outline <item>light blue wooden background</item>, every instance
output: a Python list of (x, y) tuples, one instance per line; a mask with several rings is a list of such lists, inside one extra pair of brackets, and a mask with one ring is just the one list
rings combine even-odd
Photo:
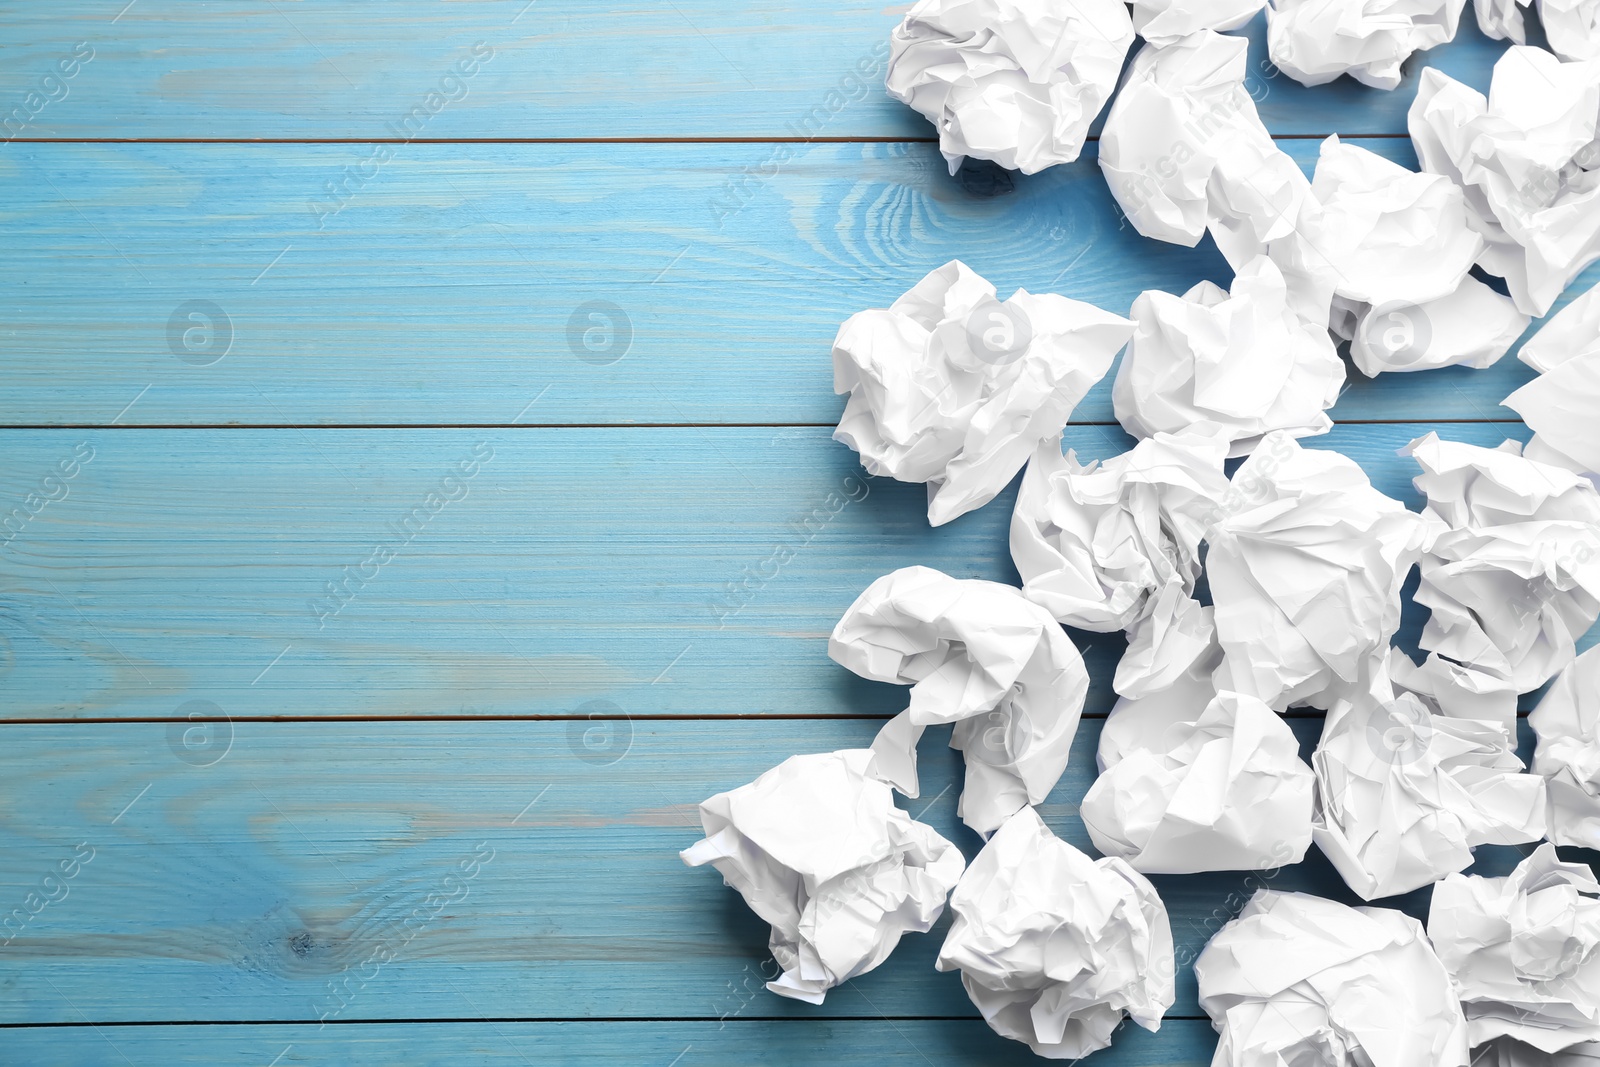
[[(849, 72), (873, 57), (903, 10), (837, 0), (624, 4), (528, 0), (5, 0), (0, 7), (0, 105), (27, 108), (0, 149), (0, 511), (39, 491), (53, 498), (0, 548), (0, 909), (20, 907), (64, 858), (93, 855), (0, 950), (0, 1063), (31, 1064), (988, 1064), (1032, 1059), (977, 1021), (956, 977), (931, 970), (941, 932), (908, 939), (888, 964), (811, 1008), (761, 992), (766, 930), (710, 872), (685, 870), (674, 854), (697, 837), (694, 804), (796, 753), (865, 743), (902, 696), (828, 662), (825, 635), (862, 586), (893, 567), (924, 562), (956, 574), (1014, 581), (1004, 537), (1013, 493), (937, 532), (925, 526), (922, 488), (860, 477), (853, 453), (834, 443), (828, 341), (845, 315), (889, 301), (930, 268), (959, 255), (1002, 287), (1062, 291), (1124, 313), (1139, 290), (1228, 277), (1214, 248), (1178, 249), (1120, 230), (1093, 157), (1028, 179), (979, 169), (948, 177), (923, 122)], [(1358, 458), (1383, 490), (1418, 505), (1397, 447), (1428, 430), (1489, 445), (1527, 432), (1498, 401), (1529, 375), (1510, 359), (1495, 368), (1357, 380), (1341, 399), (1329, 445)], [(1320, 136), (1336, 132), (1414, 165), (1403, 124), (1420, 63), (1393, 94), (1344, 83), (1309, 91), (1273, 75), (1254, 23), (1251, 86), (1270, 128), (1309, 170)], [(1185, 963), (1254, 889), (1266, 883), (1350, 898), (1316, 854), (1282, 873), (1159, 879)], [(1077, 634), (1096, 679), (1071, 767), (1044, 811), (1059, 833), (1088, 848), (1074, 805), (1087, 788), (1121, 637)], [(1214, 1040), (1184, 969), (1177, 1004), (1159, 1035), (1130, 1029), (1093, 1064), (1205, 1065)], [(566, 333), (574, 309), (596, 299), (619, 306), (633, 333), (625, 354), (606, 366), (578, 359)], [(217, 362), (171, 346), (167, 322), (188, 301), (209, 301), (226, 316), (232, 344)], [(958, 761), (930, 741), (919, 813), (974, 852), (953, 811)], [(1468, 13), (1458, 42), (1419, 58), (1483, 89), (1500, 46), (1478, 36)], [(1126, 448), (1103, 385), (1079, 410), (1070, 443), (1089, 456)], [(464, 459), (474, 471), (381, 568), (362, 564)], [(392, 131), (434, 89), (454, 97), (403, 144)], [(795, 558), (740, 599), (727, 592), (783, 544)], [(93, 55), (61, 83), (43, 80), (74, 52)], [(473, 52), (490, 57), (457, 84), (444, 79)], [(1505, 871), (1517, 852), (1485, 849), (1484, 870)], [(64, 481), (44, 479), (72, 456), (93, 456)], [(342, 579), (351, 595), (335, 615), (325, 587)], [(186, 734), (196, 709), (229, 721)], [(1320, 721), (1294, 716), (1308, 751)], [(1394, 902), (1421, 916), (1425, 892)]]

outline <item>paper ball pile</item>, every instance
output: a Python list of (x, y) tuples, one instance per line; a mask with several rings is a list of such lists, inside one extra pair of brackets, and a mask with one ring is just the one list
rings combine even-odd
[[(1420, 174), (1330, 136), (1309, 180), (1267, 133), (1244, 86), (1246, 40), (1221, 33), (1251, 19), (1263, 0), (1133, 0), (1131, 16), (1121, 0), (920, 0), (893, 35), (887, 89), (933, 121), (953, 173), (969, 155), (1028, 173), (1073, 160), (1109, 99), (1098, 163), (1127, 220), (1145, 237), (1193, 246), (1208, 232), (1235, 272), (1231, 286), (1140, 294), (1127, 318), (1053, 293), (1006, 297), (959, 260), (932, 271), (887, 308), (858, 312), (840, 327), (833, 349), (835, 391), (849, 396), (836, 433), (870, 473), (927, 485), (929, 522), (937, 527), (989, 502), (1024, 468), (1009, 537), (1021, 589), (910, 566), (873, 581), (834, 628), (828, 655), (864, 678), (910, 686), (908, 703), (867, 748), (800, 756), (700, 805), (706, 838), (682, 853), (690, 865), (712, 864), (771, 927), (777, 994), (810, 1002), (885, 961), (904, 933), (929, 931), (948, 903), (955, 917), (939, 954), (993, 1029), (1048, 1058), (1075, 1059), (1107, 1046), (1124, 1018), (1153, 1031), (1174, 999), (1174, 947), (1166, 909), (1146, 875), (1272, 869), (1300, 861), (1314, 843), (1363, 901), (1434, 885), (1428, 927), (1397, 911), (1262, 889), (1216, 934), (1195, 963), (1201, 1004), (1219, 1032), (1218, 1067), (1452, 1067), (1600, 1062), (1600, 880), (1556, 856), (1555, 844), (1600, 848), (1600, 649), (1576, 653), (1600, 608), (1600, 288), (1578, 297), (1520, 349), (1539, 376), (1507, 399), (1535, 434), (1491, 449), (1426, 435), (1406, 447), (1427, 505), (1419, 514), (1379, 492), (1352, 459), (1302, 443), (1326, 432), (1346, 375), (1339, 344), (1365, 375), (1495, 363), (1600, 250), (1600, 0), (1537, 0), (1555, 54), (1527, 45), (1517, 0), (1477, 0), (1484, 32), (1511, 39), (1486, 97), (1428, 68), (1408, 116)], [(1309, 86), (1342, 76), (1393, 89), (1405, 58), (1454, 37), (1463, 0), (1404, 0), (1379, 7), (1336, 0), (1272, 0), (1267, 45), (1279, 69)], [(1035, 811), (1063, 775), (1088, 688), (1088, 672), (1064, 626), (1128, 636), (1082, 817), (1101, 860), (1056, 837)], [(950, 724), (967, 773), (957, 812), (987, 842), (974, 859), (893, 804), (892, 791), (918, 797), (917, 743), (932, 724)], [(1114, 413), (1138, 444), (1108, 461), (1082, 463), (1061, 441), (1074, 408), (1115, 363)], [(1428, 618), (1421, 665), (1393, 645), (1412, 569)], [(1464, 876), (1479, 844), (1531, 846), (1509, 878)], [(1325, 710), (1323, 733), (1309, 766), (1281, 713), (1295, 706)], [(1554, 681), (1529, 720), (1538, 740), (1530, 774), (1516, 755), (1517, 698)], [(1146, 40), (1115, 84), (1137, 33)]]

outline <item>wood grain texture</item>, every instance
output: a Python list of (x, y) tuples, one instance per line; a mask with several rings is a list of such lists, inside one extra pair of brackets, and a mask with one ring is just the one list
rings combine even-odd
[[(16, 107), (81, 43), (94, 57), (20, 128), (23, 137), (61, 138), (373, 139), (390, 137), (412, 109), (439, 93), (426, 123), (403, 133), (427, 139), (520, 138), (932, 137), (930, 125), (882, 91), (884, 45), (909, 4), (864, 3), (860, 0), (756, 0), (730, 7), (703, 0), (596, 5), (578, 0), (387, 0), (382, 4), (256, 0), (99, 0), (70, 7), (6, 0), (0, 15), (9, 32), (0, 46), (0, 97)], [(1431, 64), (1480, 89), (1505, 45), (1482, 38), (1469, 14), (1454, 42), (1409, 60), (1405, 81), (1389, 93), (1344, 80), (1311, 90), (1293, 83), (1266, 63), (1263, 16), (1250, 24), (1252, 88), (1269, 129), (1276, 133), (1401, 134), (1420, 68)], [(476, 48), (492, 57), (459, 85), (444, 78)], [(860, 81), (846, 78), (862, 62)]]
[[(993, 171), (951, 179), (931, 144), (715, 145), (409, 145), (368, 168), (369, 145), (9, 145), (0, 157), (0, 354), (0, 420), (7, 424), (436, 424), (835, 423), (843, 403), (832, 391), (830, 345), (840, 323), (856, 310), (887, 305), (931, 269), (959, 256), (1001, 289), (1062, 292), (1124, 314), (1141, 289), (1184, 290), (1203, 277), (1227, 284), (1229, 270), (1208, 240), (1195, 250), (1154, 241), (1122, 228), (1099, 169), (1090, 158), (1027, 179)], [(1336, 419), (1442, 420), (1511, 418), (1498, 403), (1532, 373), (1509, 356), (1491, 370), (1450, 369), (1353, 381), (1333, 413)], [(1076, 411), (1080, 422), (1112, 422), (1109, 375)], [(372, 177), (348, 181), (344, 210), (318, 220), (333, 203), (324, 190), (354, 166)], [(1414, 165), (1408, 141), (1367, 140), (1366, 147)], [(1283, 144), (1309, 171), (1318, 143), (1294, 139)], [(1600, 275), (1598, 266), (1573, 286), (1578, 293)], [(596, 300), (616, 307), (589, 320)], [(215, 307), (191, 320), (196, 300)]]
[[(337, 1064), (353, 1067), (524, 1067), (554, 1063), (584, 1065), (646, 1064), (655, 1067), (705, 1067), (709, 1064), (738, 1064), (747, 1067), (810, 1067), (823, 1062), (850, 1067), (979, 1067), (1041, 1063), (1024, 1047), (996, 1036), (979, 1020), (735, 1020), (720, 1022), (483, 1023), (313, 1026), (298, 1025), (29, 1028), (8, 1030), (0, 1037), (9, 1051), (31, 1067), (89, 1067), (126, 1062), (137, 1067), (261, 1067), (281, 1053), (274, 1067)], [(1117, 1033), (1114, 1045), (1088, 1061), (1096, 1067), (1209, 1067), (1215, 1035), (1206, 1021), (1169, 1019), (1155, 1035), (1128, 1023)]]
[[(1007, 534), (1015, 490), (942, 529), (927, 527), (923, 486), (861, 477), (855, 455), (820, 428), (567, 428), (479, 430), (68, 430), (0, 432), (0, 500), (19, 508), (80, 447), (93, 455), (0, 551), (0, 708), (7, 719), (173, 717), (190, 700), (210, 701), (231, 717), (476, 716), (572, 714), (589, 701), (606, 700), (626, 715), (890, 715), (904, 707), (904, 688), (863, 681), (826, 658), (826, 635), (870, 581), (898, 567), (924, 563), (955, 575), (1016, 583)], [(1418, 507), (1413, 462), (1395, 451), (1430, 427), (1417, 424), (1343, 426), (1310, 444), (1351, 454), (1385, 492)], [(1088, 710), (1106, 712), (1122, 635), (1074, 633), (1094, 677)], [(1130, 444), (1118, 427), (1073, 427), (1068, 442), (1085, 457), (1115, 454)], [(1448, 426), (1446, 437), (1488, 445), (1528, 435), (1520, 422)], [(489, 455), (468, 479), (453, 474), (476, 453)], [(1423, 614), (1411, 609), (1401, 639), (1415, 639)]]
[[(182, 723), (12, 725), (0, 761), (0, 848), (9, 859), (0, 880), (6, 910), (23, 906), (54, 866), (82, 847), (90, 855), (56, 900), (11, 930), (0, 957), (0, 1022), (520, 1018), (957, 1017), (975, 1015), (956, 976), (932, 969), (949, 916), (929, 934), (909, 936), (883, 966), (838, 990), (819, 1009), (761, 991), (768, 930), (711, 869), (687, 869), (674, 854), (700, 837), (694, 805), (710, 793), (743, 784), (793, 754), (866, 745), (879, 724), (869, 721), (634, 722), (242, 723), (184, 746)], [(1355, 903), (1315, 848), (1304, 863), (1277, 871), (1154, 878), (1171, 916), (1178, 970), (1174, 1017), (1199, 1016), (1190, 964), (1211, 935), (1259, 888), (1304, 889)], [(922, 743), (922, 799), (902, 803), (973, 856), (980, 843), (954, 816), (961, 770), (942, 728)], [(1100, 720), (1084, 721), (1067, 772), (1040, 812), (1055, 830), (1080, 848), (1091, 848), (1075, 808), (1093, 778)], [(1505, 873), (1519, 852), (1482, 849), (1479, 870)], [(1292, 720), (1307, 756), (1321, 728), (1315, 718)], [(1390, 902), (1425, 916), (1427, 890)]]

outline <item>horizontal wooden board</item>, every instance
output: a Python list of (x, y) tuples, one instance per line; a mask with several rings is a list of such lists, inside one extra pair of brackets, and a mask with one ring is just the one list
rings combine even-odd
[[(1091, 158), (1029, 178), (991, 171), (951, 178), (931, 144), (783, 145), (408, 145), (380, 166), (370, 145), (8, 145), (0, 160), (0, 393), (3, 424), (146, 425), (772, 423), (833, 424), (843, 407), (832, 388), (830, 345), (840, 323), (856, 310), (888, 304), (932, 268), (961, 257), (1006, 293), (1056, 290), (1124, 314), (1141, 289), (1183, 290), (1205, 277), (1227, 284), (1227, 267), (1208, 240), (1195, 250), (1149, 240), (1124, 226)], [(1499, 402), (1532, 373), (1510, 357), (1492, 369), (1355, 377), (1333, 414), (1340, 419), (1508, 419)], [(1078, 422), (1112, 422), (1109, 375), (1075, 413)], [(1412, 165), (1407, 140), (1367, 140), (1366, 146)], [(1309, 170), (1318, 143), (1296, 139), (1282, 143)]]
[[(20, 528), (0, 550), (0, 713), (6, 719), (172, 717), (191, 701), (209, 701), (231, 717), (478, 716), (574, 714), (598, 699), (629, 715), (891, 715), (905, 705), (904, 688), (863, 681), (826, 658), (826, 635), (870, 581), (900, 566), (927, 564), (956, 575), (1017, 583), (1006, 537), (1015, 491), (943, 528), (927, 527), (923, 486), (862, 477), (854, 454), (819, 428), (568, 428), (479, 430), (0, 430), (0, 511)], [(1421, 506), (1410, 482), (1416, 467), (1395, 450), (1430, 428), (1420, 424), (1342, 425), (1313, 444), (1348, 452), (1385, 492)], [(1089, 712), (1106, 712), (1122, 635), (1075, 633), (1094, 677)], [(1069, 441), (1084, 457), (1117, 454), (1130, 443), (1117, 427), (1077, 427)], [(1446, 437), (1490, 445), (1528, 433), (1520, 422), (1446, 426)], [(1404, 640), (1419, 632), (1423, 614), (1409, 610)]]
[[(73, 876), (49, 890), (58, 898), (20, 924), (0, 953), (0, 1022), (536, 1018), (941, 1017), (974, 1015), (956, 976), (932, 967), (948, 917), (929, 935), (909, 936), (885, 965), (832, 993), (818, 1009), (761, 990), (768, 930), (711, 869), (686, 869), (674, 853), (699, 837), (694, 805), (710, 793), (742, 784), (792, 754), (866, 745), (878, 724), (870, 721), (699, 721), (607, 723), (555, 722), (238, 723), (185, 739), (183, 723), (8, 724), (0, 751), (0, 894), (7, 910), (22, 906), (64, 860), (80, 857)], [(1304, 863), (1280, 871), (1155, 878), (1170, 912), (1179, 968), (1175, 1016), (1198, 1016), (1190, 965), (1204, 943), (1260, 887), (1305, 889), (1353, 901), (1315, 849)], [(960, 765), (941, 728), (922, 743), (922, 799), (902, 803), (972, 855), (979, 840), (955, 820)], [(1058, 834), (1088, 849), (1076, 806), (1093, 777), (1100, 720), (1086, 720), (1076, 739), (1067, 773), (1041, 811)], [(1484, 868), (1503, 873), (1517, 849), (1485, 849)], [(1308, 754), (1321, 724), (1299, 718), (1293, 724)], [(1412, 914), (1426, 914), (1426, 891), (1399, 900)]]
[[(553, 1063), (586, 1065), (645, 1064), (657, 1067), (812, 1067), (821, 1062), (849, 1067), (990, 1067), (1041, 1062), (1023, 1046), (1001, 1039), (979, 1020), (896, 1020), (866, 1019), (684, 1021), (552, 1023), (482, 1022), (328, 1026), (296, 1025), (121, 1026), (11, 1029), (0, 1036), (8, 1051), (32, 1067), (96, 1067), (108, 1063), (155, 1067), (261, 1067), (277, 1054), (273, 1067), (336, 1064), (354, 1067), (511, 1067)], [(1169, 1019), (1155, 1035), (1126, 1023), (1111, 1048), (1094, 1055), (1093, 1067), (1209, 1067), (1216, 1036), (1206, 1021)]]
[[(416, 137), (422, 139), (525, 138), (929, 137), (930, 125), (882, 90), (887, 38), (909, 4), (875, 4), (852, 0), (755, 0), (732, 7), (706, 2), (588, 4), (578, 0), (400, 0), (354, 5), (322, 0), (102, 0), (74, 7), (6, 0), (0, 15), (9, 32), (0, 46), (0, 101), (27, 108), (9, 130), (23, 137), (281, 139)], [(1250, 25), (1252, 89), (1274, 133), (1400, 134), (1421, 66), (1434, 65), (1481, 89), (1505, 43), (1483, 39), (1469, 13), (1455, 42), (1411, 59), (1403, 85), (1389, 93), (1344, 80), (1311, 90), (1293, 83), (1266, 62), (1262, 15)], [(66, 81), (45, 81), (74, 53), (91, 57)], [(427, 117), (405, 123), (419, 105)]]

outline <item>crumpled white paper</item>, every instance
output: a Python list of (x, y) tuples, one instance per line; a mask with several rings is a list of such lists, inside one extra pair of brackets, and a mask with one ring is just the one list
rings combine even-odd
[(1575, 1046), (1556, 1053), (1547, 1053), (1509, 1038), (1501, 1038), (1473, 1050), (1472, 1067), (1600, 1067), (1600, 1042)]
[(1472, 847), (1483, 844), (1519, 844), (1540, 839), (1545, 827), (1543, 783), (1524, 769), (1514, 751), (1515, 739), (1499, 721), (1436, 716), (1414, 692), (1394, 690), (1385, 670), (1378, 667), (1371, 690), (1355, 692), (1330, 708), (1313, 762), (1317, 777), (1317, 800), (1313, 823), (1313, 839), (1356, 894), (1368, 900), (1411, 891), (1472, 864)]
[(1399, 911), (1370, 907), (1355, 908), (1306, 894), (1259, 890), (1239, 915), (1212, 938), (1195, 963), (1200, 1003), (1221, 1035), (1212, 1067), (1467, 1067), (1468, 1055), (1465, 1020), (1446, 971), (1429, 944), (1420, 923)]
[(1094, 844), (1103, 854), (1125, 858), (1134, 869), (1152, 874), (1186, 874), (1206, 871), (1270, 869), (1301, 861), (1310, 844), (1314, 775), (1300, 758), (1298, 742), (1287, 723), (1261, 701), (1236, 693), (1220, 692), (1201, 709), (1191, 710), (1192, 721), (1168, 722), (1160, 702), (1120, 701), (1106, 725), (1117, 719), (1119, 736), (1136, 738), (1137, 749), (1118, 744), (1108, 760), (1105, 744), (1101, 748), (1102, 772), (1081, 802), (1080, 813)]
[(1259, 256), (1243, 266), (1228, 293), (1204, 280), (1180, 297), (1156, 290), (1141, 292), (1130, 310), (1136, 325), (1113, 384), (1113, 409), (1124, 429), (1139, 439), (1176, 431), (1205, 420), (1221, 425), (1231, 440), (1229, 456), (1247, 455), (1269, 431), (1287, 430), (1297, 437), (1325, 434), (1333, 425), (1325, 411), (1336, 402), (1346, 374), (1325, 325), (1305, 321), (1291, 308), (1285, 279), (1273, 261)]
[(1322, 280), (1305, 272), (1292, 248), (1296, 224), (1311, 195), (1310, 184), (1296, 163), (1272, 141), (1245, 86), (1248, 41), (1203, 30), (1163, 46), (1148, 44), (1137, 53), (1109, 110), (1099, 145), (1099, 162), (1112, 194), (1135, 229), (1144, 236), (1193, 247), (1208, 230), (1236, 272), (1258, 255), (1267, 254), (1287, 276), (1291, 304), (1307, 322), (1326, 323), (1331, 292)]
[(1514, 301), (1469, 275), (1450, 294), (1417, 304), (1391, 300), (1379, 305), (1334, 301), (1344, 314), (1335, 316), (1333, 331), (1351, 342), (1350, 354), (1355, 365), (1370, 378), (1384, 372), (1411, 372), (1460, 365), (1481, 369), (1495, 364), (1524, 332), (1531, 318), (1518, 310)]
[(1508, 737), (1515, 737), (1518, 691), (1505, 679), (1449, 660), (1431, 652), (1419, 666), (1398, 648), (1391, 648), (1387, 668), (1396, 693), (1408, 692), (1417, 697), (1431, 714), (1460, 719), (1486, 720), (1498, 724)]
[(1600, 286), (1593, 286), (1551, 318), (1519, 349), (1519, 359), (1540, 372), (1540, 376), (1512, 393), (1503, 403), (1518, 412), (1536, 435), (1523, 452), (1527, 457), (1590, 473), (1600, 472), (1600, 420), (1594, 417), (1600, 410)]
[(1542, 373), (1547, 373), (1570, 360), (1590, 358), (1600, 354), (1600, 285), (1591, 287), (1573, 299), (1567, 306), (1544, 322), (1519, 350), (1518, 359)]
[(1192, 595), (1200, 575), (1200, 541), (1229, 485), (1222, 468), (1229, 444), (1220, 427), (1204, 423), (1173, 435), (1157, 434), (1119, 456), (1082, 466), (1073, 452), (1063, 456), (1059, 437), (1040, 444), (1025, 474), (1011, 522), (1011, 554), (1024, 583), (1023, 593), (1067, 625), (1102, 632), (1127, 629), (1141, 650), (1118, 665), (1117, 691), (1139, 691), (1183, 671), (1208, 644), (1212, 627), (1208, 615)]
[(1034, 295), (1020, 289), (1002, 304), (993, 286), (959, 261), (952, 261), (928, 275), (889, 308), (857, 312), (842, 325), (833, 345), (835, 392), (851, 394), (834, 437), (858, 452), (868, 473), (929, 484), (929, 523), (938, 526), (992, 500), (1022, 467), (1039, 442), (1059, 434), (1079, 401), (1104, 375), (1131, 334), (1134, 323), (1088, 304), (1054, 294)]
[(1528, 460), (1511, 440), (1494, 449), (1440, 439), (1432, 432), (1404, 449), (1423, 467), (1414, 484), (1428, 499), (1426, 513), (1445, 527), (1421, 561), (1421, 581), (1415, 600), (1433, 611), (1420, 640), (1421, 647), (1509, 682), (1519, 693), (1537, 688), (1573, 659), (1576, 642), (1600, 616), (1600, 494), (1588, 480), (1567, 469)]
[(957, 808), (965, 823), (985, 836), (1021, 807), (1042, 802), (1065, 769), (1088, 687), (1088, 675), (1079, 652), (1050, 613), (1007, 585), (976, 579), (959, 580), (933, 569), (919, 566), (900, 569), (873, 582), (847, 610), (829, 638), (829, 657), (863, 677), (912, 686), (909, 707), (888, 723), (874, 744), (882, 776), (907, 796), (918, 797), (915, 745), (927, 724), (956, 723), (950, 746), (964, 752), (967, 780)]
[(1550, 49), (1565, 60), (1585, 60), (1600, 57), (1600, 4), (1593, 0), (1539, 0), (1519, 5), (1518, 0), (1473, 0), (1478, 26), (1486, 36), (1497, 39), (1509, 39), (1518, 45), (1526, 44), (1525, 20), (1521, 6), (1536, 6)]
[(1147, 41), (1158, 46), (1168, 45), (1192, 33), (1208, 30), (1221, 32), (1240, 28), (1265, 6), (1265, 0), (1146, 0), (1132, 0), (1132, 17), (1134, 30)]
[(1600, 849), (1600, 648), (1591, 648), (1563, 670), (1527, 720), (1537, 737), (1531, 771), (1547, 780), (1549, 836), (1555, 844)]
[(1311, 188), (1317, 205), (1304, 213), (1297, 228), (1310, 269), (1327, 275), (1337, 296), (1348, 302), (1381, 307), (1393, 304), (1419, 304), (1447, 297), (1461, 287), (1485, 242), (1471, 226), (1463, 191), (1449, 179), (1437, 174), (1413, 172), (1373, 152), (1330, 135), (1322, 142)]
[(1429, 937), (1461, 997), (1470, 1043), (1474, 1047), (1501, 1037), (1512, 1037), (1549, 1053), (1600, 1038), (1600, 882), (1586, 865), (1559, 861), (1554, 845), (1546, 843), (1524, 859), (1509, 876), (1493, 878), (1452, 874), (1434, 887), (1427, 926)]
[(1372, 659), (1385, 653), (1401, 617), (1400, 589), (1410, 568), (1427, 542), (1432, 528), (1419, 516), (1377, 490), (1354, 460), (1332, 451), (1305, 449), (1282, 431), (1270, 434), (1233, 476), (1232, 486), (1210, 535), (1206, 568), (1214, 602), (1216, 630), (1225, 655), (1216, 686), (1254, 696), (1280, 711), (1297, 702), (1325, 708), (1341, 691), (1362, 687), (1370, 676)]
[(1275, 0), (1268, 9), (1268, 53), (1273, 64), (1300, 83), (1311, 86), (1327, 83), (1345, 74), (1366, 85), (1391, 91), (1401, 83), (1403, 61), (1415, 52), (1430, 49), (1454, 39), (1465, 0), (1395, 0), (1385, 3), (1351, 3), (1346, 0)]
[(1026, 1043), (1036, 1054), (1053, 1059), (1075, 1059), (1107, 1046), (1125, 1015), (1152, 1032), (1174, 1000), (1174, 949), (1167, 911), (1150, 882), (1118, 858), (1095, 860), (1054, 835), (1032, 808), (1023, 808), (1008, 819), (973, 861), (949, 900), (955, 918), (935, 965), (940, 972), (960, 968), (967, 993), (997, 1034)]
[(942, 913), (947, 896), (965, 869), (961, 852), (932, 828), (895, 807), (889, 786), (876, 778), (870, 749), (853, 749), (791, 757), (747, 785), (711, 797), (699, 805), (706, 837), (680, 854), (688, 866), (713, 865), (761, 918), (772, 925), (770, 947), (784, 974), (766, 985), (775, 994), (821, 1004), (828, 989), (875, 968), (887, 958), (905, 931), (927, 932)]
[(1513, 46), (1495, 64), (1489, 98), (1432, 68), (1424, 69), (1407, 119), (1410, 135), (1424, 170), (1446, 176), (1465, 190), (1470, 223), (1488, 242), (1477, 262), (1490, 273), (1504, 278), (1517, 307), (1528, 315), (1543, 316), (1582, 268), (1600, 257), (1600, 179), (1593, 173), (1600, 164), (1600, 147), (1594, 144), (1600, 124), (1600, 61), (1563, 63), (1542, 48)]
[(1068, 625), (1104, 632), (1130, 628), (1153, 607), (1156, 592), (1173, 583), (1192, 593), (1200, 574), (1199, 544), (1229, 484), (1223, 469), (1228, 443), (1215, 426), (1202, 425), (1173, 434), (1159, 433), (1116, 457), (1081, 465), (1072, 451), (1063, 456), (1060, 437), (1044, 442), (1035, 453), (1022, 483), (1011, 526), (1011, 551), (1023, 581), (1023, 593)]
[(1076, 0), (1068, 5), (1041, 0), (918, 0), (893, 33), (886, 82), (888, 93), (926, 116), (938, 130), (941, 150), (953, 175), (968, 155), (1029, 174), (1078, 157), (1091, 123), (1110, 96), (1135, 33), (1126, 8), (1119, 0)]
[[(1120, 695), (1101, 729), (1098, 746), (1097, 762), (1101, 771), (1133, 755), (1158, 747), (1177, 746), (1189, 734), (1188, 726), (1217, 694), (1213, 677), (1223, 657), (1213, 628), (1209, 643), (1184, 670), (1136, 695)], [(1204, 607), (1208, 617), (1212, 609)]]

